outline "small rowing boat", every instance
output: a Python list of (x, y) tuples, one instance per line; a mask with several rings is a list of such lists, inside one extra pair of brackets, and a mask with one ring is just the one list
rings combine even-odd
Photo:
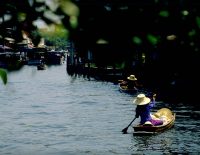
[(174, 126), (175, 118), (176, 114), (171, 111), (170, 109), (166, 108), (162, 108), (156, 112), (153, 115), (152, 113), (152, 117), (160, 119), (162, 119), (164, 123), (163, 124), (158, 126), (154, 126), (149, 122), (146, 123), (142, 125), (139, 125), (133, 126), (134, 132), (133, 134), (142, 135), (146, 135), (159, 133), (169, 129), (173, 127)]
[(119, 87), (120, 92), (129, 93), (129, 94), (133, 94), (137, 93), (138, 89), (137, 88), (133, 88), (131, 89), (127, 87), (129, 86), (125, 85), (122, 85), (120, 82)]
[(37, 69), (40, 70), (45, 70), (46, 69), (46, 65), (44, 64), (39, 64), (41, 65), (37, 65)]

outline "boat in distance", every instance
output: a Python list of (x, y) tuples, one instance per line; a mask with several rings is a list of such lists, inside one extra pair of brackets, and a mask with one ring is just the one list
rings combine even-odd
[(138, 89), (136, 88), (129, 89), (131, 88), (129, 88), (125, 85), (119, 84), (119, 88), (120, 92), (122, 92), (130, 94), (134, 94), (138, 92)]

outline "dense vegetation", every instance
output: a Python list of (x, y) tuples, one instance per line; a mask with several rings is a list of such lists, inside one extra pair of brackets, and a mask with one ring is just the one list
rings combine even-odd
[(69, 40), (74, 40), (77, 51), (80, 56), (84, 56), (88, 50), (93, 51), (95, 60), (99, 65), (116, 64), (124, 64), (128, 71), (134, 72), (145, 85), (163, 94), (167, 94), (166, 99), (170, 96), (178, 101), (195, 101), (199, 84), (199, 76), (196, 71), (200, 63), (199, 59), (200, 51), (200, 2), (193, 0), (102, 0), (59, 0), (59, 4), (57, 1), (39, 0), (27, 0), (20, 1), (14, 0), (2, 0), (0, 7), (0, 16), (2, 19), (1, 30), (11, 25), (15, 25), (17, 30), (16, 39), (18, 41), (22, 40), (21, 33), (22, 30), (28, 32), (36, 45), (39, 41), (40, 35), (33, 35), (33, 31), (37, 29), (33, 24), (35, 20), (39, 19), (43, 21), (49, 26), (53, 24), (56, 28), (61, 25), (65, 27), (67, 31), (66, 35)]

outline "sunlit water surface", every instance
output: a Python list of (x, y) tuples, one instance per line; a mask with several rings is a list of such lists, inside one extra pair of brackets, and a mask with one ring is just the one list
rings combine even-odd
[[(45, 70), (37, 70), (36, 66), (24, 66), (20, 71), (8, 72), (8, 84), (4, 86), (2, 83), (0, 86), (0, 154), (11, 154), (15, 155), (34, 154), (41, 155), (52, 154), (71, 155), (78, 154), (82, 155), (90, 154), (95, 155), (100, 154), (104, 155), (107, 154), (111, 155), (120, 154), (145, 154), (196, 153), (200, 153), (200, 147), (199, 142), (200, 134), (199, 123), (200, 110), (191, 106), (180, 105), (173, 106), (174, 110), (177, 114), (176, 120), (174, 128), (160, 134), (151, 136), (133, 136), (131, 126), (128, 130), (129, 134), (122, 134), (121, 130), (129, 124), (135, 115), (134, 109), (135, 105), (132, 104), (133, 96), (126, 94), (120, 92), (117, 85), (110, 82), (90, 80), (81, 76), (73, 77), (67, 74), (65, 64), (58, 66), (53, 66), (49, 67)], [(155, 109), (165, 106), (171, 103), (157, 102)], [(136, 120), (133, 124), (138, 122), (140, 120)]]

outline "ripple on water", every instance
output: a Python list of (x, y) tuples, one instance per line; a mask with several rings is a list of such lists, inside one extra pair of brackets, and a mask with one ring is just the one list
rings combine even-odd
[[(86, 154), (147, 154), (155, 153), (159, 154), (188, 153), (199, 153), (200, 148), (199, 143), (200, 132), (198, 115), (200, 110), (191, 106), (185, 106), (180, 104), (173, 107), (177, 115), (174, 128), (155, 136), (134, 136), (131, 134), (122, 134), (121, 130), (127, 126), (133, 118), (135, 114), (134, 110), (135, 106), (132, 102), (134, 96), (120, 92), (118, 86), (109, 82), (97, 81), (93, 79), (89, 80), (80, 76), (68, 76), (65, 65), (48, 67), (45, 71), (38, 72), (36, 66), (26, 66), (21, 70), (14, 73), (9, 73), (9, 80), (8, 85), (0, 87), (0, 125), (0, 154), (30, 154), (47, 155), (64, 154)], [(168, 106), (171, 103), (157, 102), (156, 110), (164, 105)], [(133, 124), (139, 122), (138, 118)], [(132, 127), (128, 128), (132, 133)]]

